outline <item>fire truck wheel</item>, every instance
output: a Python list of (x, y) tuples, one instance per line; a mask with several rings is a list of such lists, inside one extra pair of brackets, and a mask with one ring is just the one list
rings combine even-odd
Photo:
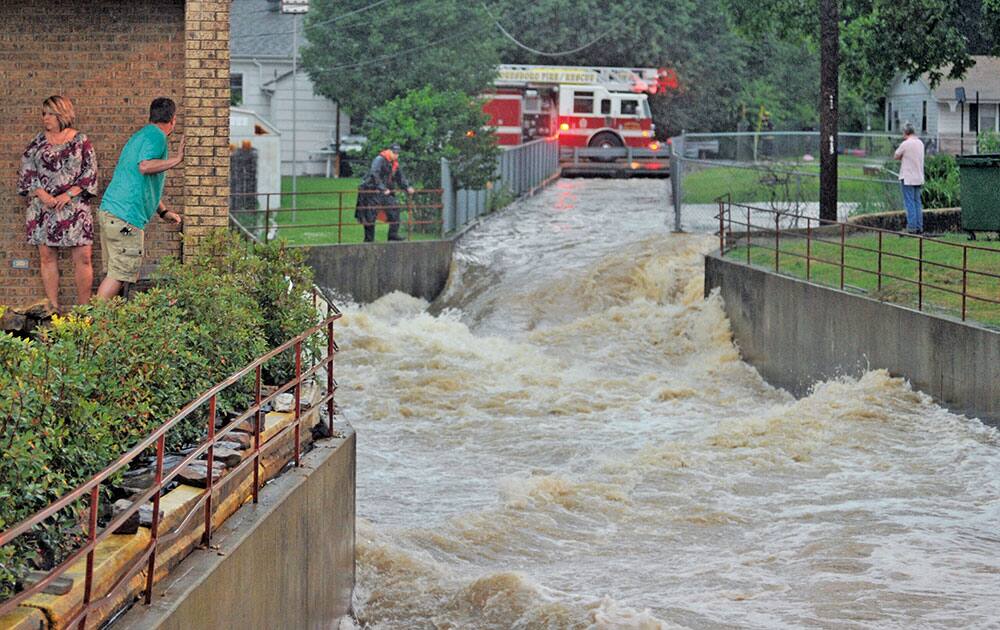
[[(618, 148), (624, 146), (624, 144), (619, 136), (610, 132), (601, 132), (592, 137), (587, 145), (591, 148)], [(611, 157), (593, 157), (592, 160), (602, 162), (612, 162), (617, 158)]]

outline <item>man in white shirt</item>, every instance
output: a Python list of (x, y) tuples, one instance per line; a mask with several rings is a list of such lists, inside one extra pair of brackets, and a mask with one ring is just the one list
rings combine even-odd
[(914, 126), (910, 122), (906, 122), (903, 128), (904, 139), (895, 152), (894, 159), (901, 161), (899, 177), (907, 220), (907, 232), (915, 234), (923, 233), (921, 191), (924, 180), (924, 145), (915, 132)]

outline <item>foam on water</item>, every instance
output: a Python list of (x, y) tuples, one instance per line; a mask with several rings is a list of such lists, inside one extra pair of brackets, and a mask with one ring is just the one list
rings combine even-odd
[(715, 244), (709, 235), (669, 235), (658, 195), (662, 182), (567, 181), (486, 221), (460, 243), (447, 293), (433, 304), (395, 293), (364, 307), (348, 306), (340, 327), (339, 402), (358, 431), (358, 578), (358, 624), (374, 628), (983, 627), (998, 623), (1000, 569), (998, 433), (975, 420), (952, 415), (883, 370), (822, 383), (800, 400), (770, 386), (739, 358), (718, 294), (703, 298), (701, 255)]

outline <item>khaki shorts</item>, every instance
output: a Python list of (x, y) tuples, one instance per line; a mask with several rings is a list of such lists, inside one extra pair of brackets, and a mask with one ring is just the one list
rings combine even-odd
[(103, 264), (105, 273), (114, 280), (125, 282), (137, 282), (143, 255), (144, 243), (144, 231), (101, 209), (98, 213), (98, 218), (101, 231), (101, 247)]

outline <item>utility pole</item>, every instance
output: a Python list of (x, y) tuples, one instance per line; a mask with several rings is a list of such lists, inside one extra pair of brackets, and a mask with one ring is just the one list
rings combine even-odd
[(297, 118), (297, 80), (298, 34), (300, 19), (300, 15), (306, 13), (309, 8), (308, 4), (309, 0), (281, 0), (281, 12), (287, 14), (293, 14), (292, 49), (292, 223), (296, 220), (297, 198), (297, 140), (296, 136)]
[(820, 220), (825, 221), (837, 221), (837, 192), (838, 158), (837, 154), (838, 120), (839, 46), (839, 0), (820, 0), (820, 43), (821, 65), (820, 73), (821, 91), (820, 116)]

